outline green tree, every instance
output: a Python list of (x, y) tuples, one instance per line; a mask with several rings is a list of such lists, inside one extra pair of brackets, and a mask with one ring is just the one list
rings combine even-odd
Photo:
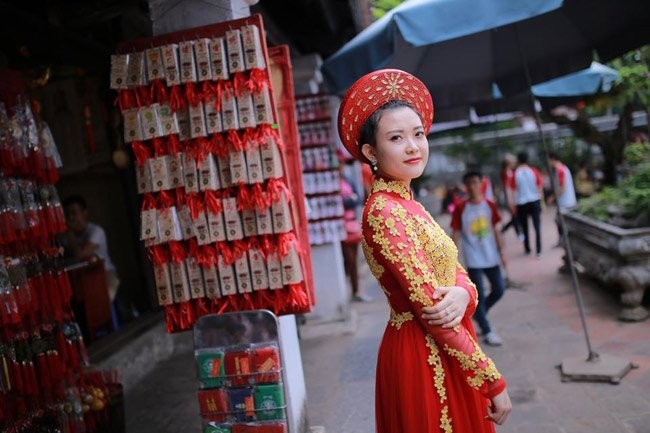
[[(603, 167), (604, 183), (613, 186), (617, 180), (618, 168), (623, 163), (625, 146), (632, 140), (632, 115), (634, 111), (641, 110), (645, 111), (648, 117), (648, 107), (650, 102), (650, 44), (630, 52), (610, 62), (610, 66), (618, 70), (621, 77), (608, 96), (599, 95), (585, 99), (586, 105), (579, 110), (577, 118), (572, 120), (562, 115), (554, 115), (546, 113), (553, 122), (562, 125), (568, 125), (577, 137), (598, 145), (602, 151), (604, 163)], [(589, 113), (604, 105), (613, 106), (620, 116), (616, 130), (612, 133), (601, 132), (590, 122)], [(650, 117), (646, 118), (650, 128)]]
[(405, 0), (374, 0), (372, 3), (372, 13), (375, 20), (379, 19), (389, 11), (401, 4)]

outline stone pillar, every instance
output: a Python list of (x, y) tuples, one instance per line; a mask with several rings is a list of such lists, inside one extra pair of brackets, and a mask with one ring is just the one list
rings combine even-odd
[[(254, 4), (259, 0), (149, 0), (150, 13), (154, 36), (182, 30), (250, 16), (250, 6)], [(279, 317), (281, 344), (283, 354), (287, 395), (288, 431), (292, 433), (308, 433), (307, 411), (306, 388), (300, 353), (300, 347), (295, 317), (291, 315)]]
[(149, 0), (149, 7), (152, 23), (153, 35), (164, 34), (195, 27), (246, 17), (250, 15), (250, 6), (254, 4), (259, 0), (185, 0), (181, 1), (173, 0)]

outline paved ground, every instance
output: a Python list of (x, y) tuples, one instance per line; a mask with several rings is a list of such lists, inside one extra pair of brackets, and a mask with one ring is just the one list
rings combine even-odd
[[(525, 290), (508, 290), (500, 303), (496, 305), (490, 315), (493, 326), (505, 340), (505, 345), (499, 348), (483, 347), (507, 379), (514, 408), (508, 423), (496, 430), (503, 433), (650, 433), (650, 322), (624, 323), (616, 321), (618, 300), (588, 279), (580, 279), (592, 347), (596, 352), (636, 363), (640, 367), (629, 372), (619, 385), (593, 382), (562, 382), (558, 365), (572, 356), (587, 356), (587, 344), (580, 322), (576, 299), (570, 276), (557, 273), (564, 250), (551, 248), (557, 242), (557, 233), (553, 221), (554, 209), (548, 208), (543, 215), (543, 253), (541, 259), (525, 255), (513, 232), (507, 233), (506, 244), (511, 279), (526, 283)], [(301, 342), (308, 391), (310, 425), (324, 425), (327, 432), (346, 433), (374, 432), (374, 375), (377, 350), (388, 312), (383, 295), (364, 264), (363, 284), (376, 300), (366, 304), (354, 304), (359, 316), (358, 331), (352, 335), (332, 336)], [(448, 218), (443, 216), (438, 220), (444, 227), (448, 222)]]
[[(527, 283), (525, 290), (509, 290), (490, 314), (493, 326), (507, 342), (500, 348), (483, 347), (508, 381), (514, 408), (510, 421), (496, 431), (503, 433), (650, 433), (650, 321), (639, 323), (624, 323), (616, 321), (618, 299), (588, 280), (580, 279), (592, 345), (596, 352), (615, 356), (638, 364), (639, 368), (628, 373), (620, 384), (563, 382), (556, 366), (569, 357), (586, 356), (587, 351), (570, 276), (557, 273), (563, 251), (551, 247), (557, 240), (552, 208), (543, 214), (544, 251), (540, 260), (522, 254), (522, 248), (511, 231), (505, 239), (511, 279)], [(374, 376), (377, 348), (387, 320), (388, 312), (383, 296), (363, 261), (362, 270), (363, 285), (374, 298), (373, 302), (353, 305), (359, 315), (356, 333), (301, 340), (301, 347), (307, 390), (309, 422), (313, 426), (325, 426), (327, 433), (374, 433)], [(200, 432), (191, 336), (188, 332), (186, 344), (178, 344), (176, 353), (160, 364), (136, 387), (125, 396), (128, 433), (153, 432)], [(449, 222), (443, 215), (438, 221), (444, 226)]]

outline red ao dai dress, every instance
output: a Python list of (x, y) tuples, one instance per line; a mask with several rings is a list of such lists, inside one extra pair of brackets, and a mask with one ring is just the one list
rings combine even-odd
[[(476, 307), (477, 297), (475, 287), (458, 261), (458, 252), (453, 242), (420, 204), (413, 199), (409, 187), (403, 182), (378, 178), (374, 182), (363, 212), (363, 250), (370, 268), (385, 293), (390, 306), (390, 317), (379, 349), (376, 376), (376, 427), (378, 433), (481, 433), (494, 432), (494, 424), (486, 418), (489, 399), (503, 391), (506, 384), (493, 363), (482, 351), (478, 344), (471, 317)], [(460, 325), (452, 329), (428, 325), (421, 317), (423, 307), (435, 305), (434, 291), (437, 286), (455, 286), (464, 287), (470, 295), (470, 302)]]

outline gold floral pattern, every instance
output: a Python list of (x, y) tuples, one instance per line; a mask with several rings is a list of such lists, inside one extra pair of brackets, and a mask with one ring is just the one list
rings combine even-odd
[(376, 178), (372, 185), (372, 193), (383, 192), (392, 192), (397, 194), (403, 198), (409, 200), (413, 197), (409, 186), (405, 182), (393, 180), (388, 181), (382, 178)]
[(482, 351), (476, 342), (467, 332), (467, 337), (471, 340), (474, 346), (474, 351), (470, 354), (451, 348), (447, 345), (444, 346), (444, 350), (459, 361), (462, 369), (470, 372), (474, 374), (466, 377), (468, 384), (473, 388), (478, 390), (483, 386), (486, 381), (490, 382), (494, 382), (502, 377), (496, 368), (492, 360), (487, 357)]
[(444, 370), (438, 349), (432, 336), (427, 334), (425, 337), (426, 345), (430, 350), (430, 354), (427, 360), (430, 366), (432, 366), (434, 375), (434, 385), (440, 399), (440, 402), (443, 406), (441, 411), (440, 424), (441, 429), (446, 433), (450, 433), (453, 431), (451, 423), (451, 419), (448, 415), (448, 405), (444, 404), (447, 399), (446, 389), (444, 384), (445, 378), (445, 374)]
[(391, 308), (389, 318), (389, 324), (393, 326), (398, 330), (400, 330), (403, 324), (409, 321), (414, 319), (413, 313), (409, 311), (398, 313)]
[(379, 281), (384, 272), (384, 267), (380, 265), (373, 255), (370, 247), (367, 243), (365, 239), (362, 238), (361, 243), (363, 252), (367, 262), (370, 270), (374, 277)]

